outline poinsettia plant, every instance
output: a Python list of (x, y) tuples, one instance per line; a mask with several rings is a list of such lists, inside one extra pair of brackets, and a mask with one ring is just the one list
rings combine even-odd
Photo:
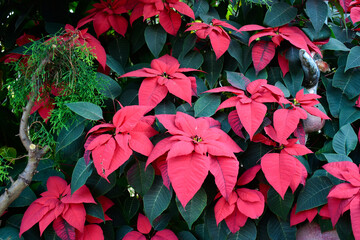
[(0, 179), (4, 179), (0, 186), (0, 239), (215, 239), (283, 239), (312, 238), (309, 228), (319, 230), (318, 236), (336, 235), (340, 239), (360, 239), (359, 224), (360, 105), (359, 20), (359, 1), (336, 1), (308, 0), (304, 1), (174, 0), (84, 0), (32, 3), (28, 1), (8, 1), (5, 8), (1, 7), (0, 42), (0, 117)]

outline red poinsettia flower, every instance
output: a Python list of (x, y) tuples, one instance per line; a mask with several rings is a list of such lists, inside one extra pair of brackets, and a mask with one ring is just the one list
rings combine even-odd
[[(24, 33), (23, 35), (19, 37), (16, 41), (16, 43), (18, 46), (22, 46), (33, 41), (35, 41), (39, 39), (40, 38), (35, 37), (35, 36)], [(23, 54), (15, 53), (10, 53), (0, 58), (0, 62), (4, 62), (5, 64), (16, 61), (25, 56)], [(27, 60), (25, 58), (24, 63), (25, 64)]]
[[(251, 25), (246, 25), (240, 28), (239, 31), (261, 31), (250, 37), (249, 41), (249, 45), (258, 38), (266, 36), (271, 36), (271, 43), (263, 40), (258, 41), (254, 46), (252, 50), (252, 56), (256, 72), (260, 71), (268, 65), (274, 56), (276, 47), (280, 45), (283, 40), (287, 40), (289, 42), (294, 46), (300, 49), (305, 49), (308, 54), (311, 54), (310, 49), (316, 52), (322, 56), (319, 48), (313, 43), (310, 40), (298, 27), (285, 25), (283, 26), (273, 28), (269, 27), (264, 27), (259, 25), (253, 24), (249, 24)], [(280, 59), (279, 63), (283, 70), (288, 68), (284, 67), (284, 64), (287, 64), (287, 60), (280, 54), (278, 56)], [(283, 71), (283, 76), (287, 73)]]
[[(238, 188), (234, 190), (233, 189), (227, 201), (223, 196), (217, 202), (214, 209), (217, 226), (224, 218), (228, 227), (232, 233), (238, 232), (240, 228), (244, 226), (248, 218), (256, 219), (262, 215), (264, 208), (265, 203), (265, 199), (263, 195), (260, 191), (246, 188)], [(247, 184), (253, 180), (260, 169), (260, 165), (256, 165), (243, 173), (237, 182), (237, 186), (242, 186)]]
[(345, 183), (341, 183), (333, 187), (330, 191), (327, 197), (328, 199), (328, 206), (333, 226), (336, 224), (339, 218), (345, 211), (350, 210), (351, 223), (355, 239), (360, 239), (360, 230), (359, 226), (360, 222), (360, 176), (359, 167), (355, 163), (346, 161), (340, 162), (332, 162), (327, 164), (322, 167), (332, 175), (339, 179), (346, 181)]
[[(132, 231), (128, 233), (124, 236), (123, 240), (144, 240), (148, 239), (153, 240), (160, 240), (164, 239), (169, 240), (178, 240), (177, 236), (170, 230), (166, 229), (159, 231), (156, 232), (150, 236), (149, 235), (152, 229), (151, 223), (147, 217), (140, 213), (139, 212), (137, 223), (137, 227), (138, 231)], [(149, 237), (147, 237), (143, 235), (147, 235)]]
[(86, 12), (90, 14), (79, 21), (77, 27), (79, 28), (89, 22), (93, 21), (94, 28), (98, 38), (103, 32), (105, 32), (111, 27), (117, 32), (124, 37), (127, 29), (128, 23), (125, 17), (124, 17), (119, 14), (127, 13), (136, 3), (136, 1), (124, 0), (106, 0), (108, 1), (101, 0), (101, 2), (93, 4), (93, 8)]
[[(73, 239), (79, 240), (104, 240), (103, 230), (102, 229), (99, 225), (93, 224), (88, 224), (90, 225), (85, 225), (83, 233), (77, 230), (76, 231), (75, 238)], [(73, 238), (64, 238), (67, 239), (71, 239)]]
[(84, 185), (72, 194), (70, 187), (64, 179), (56, 176), (48, 177), (47, 186), (48, 191), (42, 193), (40, 198), (34, 201), (27, 209), (23, 216), (20, 228), (20, 236), (34, 225), (39, 222), (40, 232), (41, 235), (50, 223), (54, 221), (54, 229), (60, 232), (63, 231), (71, 231), (75, 235), (75, 229), (83, 233), (84, 229), (86, 212), (83, 203), (96, 203), (93, 198), (88, 188)]
[(297, 214), (296, 211), (296, 203), (295, 205), (292, 209), (290, 215), (290, 226), (293, 226), (303, 222), (306, 220), (307, 220), (311, 223), (318, 213), (319, 213), (320, 216), (325, 219), (329, 219), (330, 218), (328, 210), (328, 206), (327, 204), (320, 208), (322, 209), (318, 212), (318, 208), (315, 208), (298, 212)]
[(247, 92), (252, 95), (248, 97), (243, 90), (233, 86), (229, 86), (221, 87), (205, 91), (209, 93), (230, 92), (236, 95), (228, 99), (221, 103), (217, 110), (230, 107), (235, 107), (240, 121), (236, 121), (238, 120), (232, 116), (231, 120), (235, 120), (230, 124), (236, 128), (236, 124), (242, 123), (241, 124), (249, 134), (251, 140), (255, 133), (262, 123), (267, 111), (267, 107), (264, 103), (272, 102), (276, 102), (280, 104), (285, 103), (286, 99), (285, 99), (282, 91), (278, 88), (274, 86), (267, 84), (267, 80), (263, 79), (258, 79), (248, 84), (246, 88)]
[(308, 117), (308, 113), (314, 116), (320, 117), (322, 119), (331, 119), (327, 115), (317, 108), (315, 105), (319, 104), (318, 98), (321, 98), (321, 96), (314, 94), (304, 94), (304, 89), (301, 89), (296, 95), (294, 99), (289, 108), (279, 109), (274, 112), (273, 119), (275, 131), (278, 138), (277, 142), (281, 143), (287, 139), (295, 130), (298, 126), (300, 119), (305, 119)]
[(191, 26), (190, 27), (184, 31), (195, 31), (196, 34), (198, 38), (203, 39), (204, 39), (209, 36), (211, 44), (215, 53), (217, 59), (221, 57), (227, 50), (230, 44), (231, 39), (227, 32), (223, 29), (223, 27), (238, 31), (238, 29), (237, 29), (231, 25), (223, 21), (217, 19), (213, 19), (211, 24), (201, 23), (203, 22), (196, 22), (186, 24)]
[[(149, 156), (153, 148), (153, 143), (148, 139), (158, 133), (151, 126), (155, 120), (154, 116), (144, 116), (149, 110), (149, 108), (145, 106), (126, 106), (116, 112), (113, 118), (113, 124), (106, 123), (95, 126), (88, 133), (90, 135), (85, 144), (85, 153), (84, 158), (88, 163), (90, 154), (91, 152), (95, 167), (99, 175), (106, 179), (113, 172), (126, 162), (132, 154), (135, 151), (144, 155)], [(113, 133), (104, 133), (109, 131)]]
[(143, 16), (144, 22), (148, 18), (159, 15), (159, 22), (166, 32), (172, 35), (176, 35), (181, 25), (181, 16), (179, 13), (183, 14), (193, 19), (195, 19), (194, 13), (192, 9), (185, 3), (178, 0), (137, 0), (137, 3), (133, 10), (131, 14), (130, 19), (131, 24), (137, 19)]
[[(173, 188), (179, 200), (184, 208), (200, 188), (206, 177), (209, 171), (214, 175), (216, 184), (222, 195), (228, 199), (235, 185), (238, 173), (239, 163), (234, 153), (242, 151), (240, 147), (224, 132), (220, 128), (220, 123), (209, 117), (203, 117), (196, 119), (191, 116), (178, 111), (176, 115), (157, 115), (158, 119), (172, 136), (162, 140), (156, 144), (147, 161), (147, 165), (157, 160), (163, 162), (163, 166), (160, 170), (164, 178), (164, 183), (171, 182)], [(162, 158), (165, 154), (166, 158)]]
[(283, 198), (289, 186), (293, 192), (296, 190), (299, 184), (304, 184), (307, 177), (307, 173), (306, 169), (300, 161), (293, 156), (299, 156), (308, 154), (313, 152), (305, 146), (301, 144), (297, 144), (298, 139), (287, 139), (286, 142), (279, 143), (278, 137), (274, 128), (270, 124), (264, 128), (267, 135), (273, 140), (278, 142), (277, 144), (264, 136), (260, 137), (256, 135), (256, 139), (263, 143), (271, 146), (275, 146), (275, 149), (281, 149), (280, 153), (274, 152), (265, 154), (261, 159), (261, 167), (264, 174), (266, 178), (269, 183), (279, 194)]
[(46, 124), (51, 114), (51, 112), (54, 108), (55, 107), (54, 102), (55, 102), (53, 97), (51, 96), (58, 96), (61, 94), (62, 88), (55, 87), (55, 85), (52, 85), (51, 88), (50, 93), (46, 91), (43, 91), (43, 87), (40, 88), (40, 95), (38, 99), (34, 104), (34, 105), (31, 110), (30, 114), (32, 114), (37, 111), (42, 118), (43, 118)]
[(196, 81), (195, 77), (189, 77), (183, 74), (184, 72), (195, 71), (199, 71), (191, 68), (180, 68), (180, 65), (177, 59), (167, 54), (159, 58), (151, 61), (151, 68), (144, 68), (126, 73), (120, 77), (146, 77), (141, 84), (139, 91), (139, 105), (154, 107), (162, 101), (166, 96), (168, 92), (169, 92), (187, 102), (191, 105), (191, 99), (192, 95), (196, 95)]
[(82, 45), (86, 44), (90, 51), (96, 58), (102, 67), (105, 69), (106, 63), (106, 53), (100, 42), (94, 37), (91, 34), (87, 33), (87, 29), (80, 30), (77, 28), (75, 28), (69, 24), (65, 24), (65, 31), (66, 33), (62, 35), (62, 38), (66, 41), (72, 39), (73, 39), (74, 44), (78, 44)]

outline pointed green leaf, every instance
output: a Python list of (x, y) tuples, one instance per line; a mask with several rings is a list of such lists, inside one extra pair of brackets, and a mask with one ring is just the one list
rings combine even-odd
[(326, 94), (327, 102), (328, 102), (331, 115), (336, 118), (339, 118), (340, 111), (345, 108), (352, 108), (354, 104), (349, 100), (345, 94), (343, 94), (341, 90), (332, 86), (330, 82), (326, 87)]
[(347, 58), (346, 66), (345, 71), (345, 73), (348, 69), (353, 68), (360, 66), (360, 46), (356, 46), (352, 48), (351, 48), (350, 52)]
[(103, 119), (102, 111), (100, 107), (92, 103), (88, 102), (73, 102), (65, 104), (71, 110), (77, 114), (85, 118), (85, 119), (94, 120), (96, 121), (97, 120)]
[(187, 231), (183, 231), (179, 233), (178, 232), (177, 236), (179, 239), (180, 240), (197, 240), (196, 238), (191, 232)]
[(85, 206), (86, 214), (96, 218), (98, 218), (104, 221), (105, 221), (105, 218), (103, 209), (101, 204), (97, 203), (98, 204), (89, 203), (85, 203), (84, 206)]
[(352, 99), (358, 96), (359, 96), (360, 92), (360, 80), (359, 82), (360, 76), (360, 71), (356, 69), (352, 69), (348, 71), (344, 72), (344, 67), (342, 66), (337, 69), (337, 70), (334, 75), (332, 82), (332, 86), (341, 89), (343, 93), (345, 93), (349, 99)]
[(105, 96), (113, 100), (121, 94), (122, 90), (121, 86), (113, 79), (110, 77), (102, 73), (97, 72), (98, 87), (97, 88), (101, 94), (102, 93)]
[(246, 223), (243, 227), (241, 227), (239, 231), (234, 234), (230, 233), (227, 239), (228, 240), (255, 240), (257, 236), (257, 231), (255, 223), (252, 220), (248, 219)]
[(107, 54), (106, 57), (106, 63), (109, 67), (112, 70), (120, 76), (124, 74), (125, 74), (124, 68), (123, 68), (117, 60), (110, 55)]
[(306, 12), (307, 14), (310, 18), (310, 20), (316, 32), (320, 32), (321, 29), (324, 24), (325, 20), (327, 19), (328, 11), (328, 7), (326, 3), (324, 1), (320, 0), (309, 0), (307, 1), (306, 2)]
[(203, 94), (195, 103), (194, 105), (195, 117), (209, 117), (213, 115), (220, 104), (221, 99), (219, 94)]
[(290, 222), (286, 221), (283, 221), (279, 219), (275, 216), (271, 216), (267, 224), (267, 231), (270, 238), (270, 239), (275, 240), (295, 240), (296, 238), (296, 226), (294, 226), (290, 227)]
[(330, 164), (330, 162), (348, 161), (352, 162), (352, 159), (351, 158), (347, 156), (342, 154), (332, 153), (324, 153), (322, 154)]
[(297, 13), (297, 9), (286, 3), (282, 2), (280, 3), (276, 3), (271, 6), (266, 13), (264, 20), (264, 24), (270, 27), (276, 27), (281, 26), (288, 23), (296, 17)]
[(189, 229), (191, 229), (192, 225), (199, 217), (206, 206), (207, 202), (207, 197), (206, 193), (204, 189), (200, 188), (199, 190), (190, 201), (189, 201), (184, 209), (177, 197), (176, 200), (177, 207), (180, 213), (185, 220), (188, 225)]
[(208, 209), (205, 213), (205, 217), (204, 215), (205, 221), (205, 227), (207, 230), (211, 240), (221, 240), (226, 239), (226, 237), (230, 232), (225, 222), (225, 221), (220, 222), (218, 226), (216, 223), (216, 221), (213, 208), (208, 208)]
[(26, 187), (21, 193), (19, 197), (15, 199), (15, 201), (11, 203), (10, 207), (22, 207), (29, 206), (32, 202), (36, 200), (37, 198), (35, 194), (30, 187)]
[(155, 57), (156, 58), (158, 58), (160, 53), (162, 50), (165, 44), (167, 36), (167, 34), (161, 25), (149, 25), (145, 30), (145, 41), (151, 52)]
[(350, 51), (350, 49), (345, 46), (344, 43), (335, 38), (330, 38), (328, 43), (324, 44), (326, 45), (321, 46), (321, 50), (326, 50), (343, 51)]
[(71, 125), (67, 125), (61, 129), (61, 130), (57, 139), (58, 144), (56, 146), (56, 153), (60, 152), (61, 151), (70, 145), (74, 143), (74, 141), (78, 139), (82, 134), (85, 128), (84, 118), (78, 117), (77, 119), (73, 120), (72, 119), (68, 122), (72, 124)]
[(204, 60), (203, 55), (196, 51), (192, 51), (188, 53), (183, 57), (179, 59), (181, 69), (182, 68), (188, 68), (199, 69), (202, 64), (203, 64)]
[(5, 227), (0, 228), (0, 239), (9, 240), (22, 240), (24, 239), (23, 235), (20, 239), (19, 236), (19, 229), (17, 229), (13, 227), (7, 226), (3, 226)]
[(144, 210), (146, 215), (149, 219), (151, 223), (153, 222), (155, 218), (159, 216), (163, 211), (167, 209), (170, 203), (172, 196), (172, 191), (171, 191), (164, 185), (162, 180), (161, 177), (156, 177), (153, 184), (148, 192), (143, 196)]
[(87, 182), (87, 185), (91, 191), (94, 197), (96, 197), (104, 195), (112, 189), (116, 184), (116, 180), (117, 176), (116, 177), (116, 172), (111, 173), (108, 177), (109, 182), (105, 180), (105, 179), (101, 177), (95, 172), (93, 172), (93, 173), (90, 177)]
[(155, 172), (152, 166), (150, 165), (146, 168), (146, 172), (145, 169), (145, 162), (137, 161), (136, 161), (134, 165), (128, 170), (127, 174), (127, 178), (129, 183), (135, 190), (138, 193), (142, 196), (149, 190), (154, 180)]
[(78, 189), (86, 183), (87, 179), (91, 176), (93, 169), (93, 164), (92, 160), (86, 165), (84, 158), (80, 158), (77, 162), (73, 171), (71, 181), (71, 194), (72, 194)]
[(286, 220), (291, 209), (294, 200), (294, 196), (291, 191), (291, 190), (288, 189), (284, 196), (283, 200), (280, 195), (272, 188), (271, 187), (268, 191), (267, 200), (268, 205), (271, 211), (281, 218), (282, 220)]
[(127, 65), (129, 57), (130, 50), (130, 46), (129, 42), (126, 38), (120, 37), (116, 38), (112, 38), (115, 39), (111, 41), (108, 45), (108, 50), (110, 54), (110, 56), (114, 58), (122, 67), (125, 67)]
[(349, 124), (342, 126), (338, 132), (335, 135), (333, 139), (333, 149), (339, 154), (349, 155), (349, 153), (355, 149), (358, 141), (357, 135), (350, 124)]
[(129, 222), (137, 213), (140, 206), (140, 204), (139, 199), (138, 199), (135, 197), (128, 197), (124, 202), (122, 211), (126, 220)]
[(300, 191), (298, 198), (296, 212), (298, 212), (311, 209), (317, 207), (318, 207), (327, 203), (327, 196), (333, 185), (329, 178), (325, 176), (314, 176), (307, 180), (305, 187)]
[(296, 63), (289, 62), (289, 70), (290, 74), (286, 74), (285, 77), (283, 77), (284, 82), (291, 95), (291, 96), (295, 97), (296, 93), (303, 87), (301, 86), (303, 81), (304, 75), (302, 68)]
[(341, 108), (340, 112), (339, 121), (339, 126), (341, 127), (347, 124), (350, 124), (354, 122), (359, 119), (360, 119), (360, 109), (354, 106), (349, 106), (343, 105)]
[(203, 69), (202, 70), (206, 72), (205, 77), (208, 84), (210, 88), (214, 88), (217, 84), (218, 79), (220, 76), (223, 66), (224, 60), (224, 56), (220, 57), (217, 61), (216, 59), (216, 55), (213, 51), (209, 51), (204, 54), (204, 62), (202, 67)]
[(193, 12), (194, 10), (195, 18), (196, 18), (202, 14), (206, 14), (209, 10), (209, 5), (207, 1), (205, 0), (196, 0), (198, 1), (194, 1)]

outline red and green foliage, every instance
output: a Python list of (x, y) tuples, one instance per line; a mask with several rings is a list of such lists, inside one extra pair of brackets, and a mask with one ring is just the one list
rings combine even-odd
[[(334, 231), (342, 239), (360, 239), (360, 106), (360, 44), (359, 39), (360, 5), (358, 0), (325, 2), (321, 0), (292, 1), (186, 0), (119, 0), (69, 1), (58, 0), (51, 2), (11, 1), (1, 8), (0, 41), (0, 113), (2, 121), (0, 128), (0, 179), (5, 179), (0, 186), (0, 193), (6, 194), (16, 178), (24, 178), (23, 171), (31, 148), (42, 149), (47, 143), (52, 151), (37, 161), (38, 166), (26, 188), (0, 218), (0, 239), (154, 239), (230, 239), (296, 239), (297, 230), (309, 223), (320, 226), (322, 232)], [(25, 151), (17, 135), (23, 109), (27, 115), (28, 135), (34, 144)], [(321, 71), (314, 72), (308, 62), (301, 62), (298, 52), (309, 54)], [(96, 83), (86, 91), (75, 86), (88, 81)], [(320, 76), (315, 88), (306, 88), (318, 72)], [(34, 101), (29, 110), (17, 104)], [(32, 49), (47, 49), (45, 54)], [(84, 68), (89, 73), (84, 80)], [(83, 55), (77, 55), (80, 48)]]

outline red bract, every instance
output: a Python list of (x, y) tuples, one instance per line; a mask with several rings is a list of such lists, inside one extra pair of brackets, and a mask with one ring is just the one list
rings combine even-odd
[(294, 132), (297, 127), (299, 123), (300, 119), (307, 119), (307, 113), (321, 118), (322, 119), (331, 119), (327, 115), (314, 106), (320, 102), (316, 99), (322, 97), (316, 94), (304, 94), (304, 89), (301, 89), (296, 95), (294, 100), (292, 104), (291, 103), (291, 108), (285, 109), (280, 109), (276, 110), (273, 116), (274, 127), (278, 138), (277, 142), (282, 143)]
[[(306, 220), (307, 220), (311, 223), (315, 217), (318, 213), (318, 209), (316, 208), (311, 209), (298, 212), (297, 214), (296, 211), (296, 203), (295, 205), (292, 209), (290, 215), (290, 226), (293, 226), (303, 222)], [(330, 218), (328, 212), (328, 206), (326, 203), (321, 209), (319, 213), (319, 215), (323, 217), (324, 218)]]
[(237, 31), (238, 31), (236, 28), (229, 24), (223, 21), (217, 19), (213, 19), (211, 24), (201, 23), (203, 22), (196, 22), (186, 24), (191, 26), (190, 27), (184, 31), (195, 31), (196, 34), (200, 39), (204, 39), (209, 36), (211, 44), (215, 53), (217, 59), (221, 57), (227, 50), (229, 46), (231, 40), (229, 35), (227, 33), (223, 28), (224, 27)]
[[(283, 93), (280, 89), (274, 86), (267, 84), (267, 80), (263, 79), (258, 79), (248, 84), (246, 88), (247, 92), (252, 95), (249, 98), (244, 91), (235, 87), (230, 86), (222, 87), (206, 91), (211, 93), (226, 92), (230, 92), (236, 95), (236, 96), (230, 98), (221, 103), (217, 110), (230, 107), (235, 107), (241, 123), (245, 129), (249, 134), (251, 140), (255, 133), (262, 123), (267, 111), (267, 107), (264, 103), (271, 102), (275, 102), (281, 104), (285, 101)], [(234, 123), (238, 121), (233, 121), (232, 123), (235, 129)]]
[[(144, 240), (149, 239), (144, 236), (144, 235), (148, 235), (152, 229), (149, 219), (145, 216), (143, 214), (139, 213), (137, 223), (137, 227), (138, 231), (132, 231), (128, 233), (124, 236), (123, 240)], [(174, 233), (171, 230), (165, 229), (155, 233), (150, 239), (153, 240), (161, 240), (165, 239), (170, 240), (176, 240), (178, 239)]]
[(66, 41), (71, 40), (73, 44), (85, 45), (89, 48), (90, 52), (94, 55), (102, 67), (105, 69), (106, 63), (106, 53), (100, 42), (94, 37), (91, 34), (87, 33), (87, 29), (80, 30), (68, 24), (65, 25), (65, 29), (66, 33), (61, 37)]
[[(217, 225), (224, 219), (231, 232), (233, 233), (237, 232), (240, 228), (244, 226), (248, 218), (256, 219), (262, 215), (264, 209), (265, 201), (264, 197), (259, 191), (246, 188), (239, 188), (231, 192), (231, 193), (227, 201), (224, 197), (220, 198), (216, 204), (214, 209)], [(245, 185), (253, 180), (257, 173), (261, 169), (259, 165), (251, 168), (242, 174), (237, 183), (237, 186)]]
[(164, 155), (166, 156), (165, 165), (161, 170), (163, 179), (165, 175), (164, 183), (170, 181), (177, 196), (184, 208), (200, 188), (206, 177), (209, 171), (214, 175), (216, 185), (227, 200), (235, 185), (238, 173), (239, 163), (234, 154), (243, 150), (224, 132), (219, 128), (219, 122), (209, 117), (196, 118), (178, 111), (176, 115), (157, 115), (158, 119), (172, 136), (162, 140), (155, 146), (148, 159), (147, 165), (157, 160), (160, 161)]
[(176, 35), (181, 25), (181, 17), (180, 13), (183, 14), (193, 19), (195, 19), (194, 13), (192, 9), (186, 4), (177, 0), (137, 0), (137, 3), (133, 10), (131, 14), (130, 19), (131, 24), (137, 19), (143, 16), (144, 21), (148, 18), (159, 15), (159, 22), (166, 32), (172, 35)]
[[(251, 25), (246, 25), (240, 28), (239, 31), (261, 31), (250, 37), (249, 41), (249, 45), (258, 38), (266, 36), (270, 36), (273, 44), (267, 43), (261, 41), (255, 44), (252, 50), (252, 56), (256, 73), (264, 69), (274, 56), (274, 51), (276, 46), (279, 46), (282, 41), (286, 40), (296, 47), (300, 49), (305, 49), (308, 54), (310, 54), (310, 49), (322, 55), (320, 49), (313, 43), (310, 40), (298, 27), (285, 25), (283, 26), (273, 28), (269, 27), (267, 28), (259, 25), (253, 24), (249, 24)], [(283, 72), (284, 76), (286, 74)]]
[(82, 233), (84, 229), (86, 212), (83, 203), (96, 203), (93, 198), (88, 188), (84, 185), (72, 194), (70, 187), (64, 179), (56, 176), (51, 176), (47, 181), (47, 187), (48, 191), (42, 193), (40, 198), (34, 201), (27, 209), (23, 216), (20, 228), (20, 236), (34, 225), (39, 222), (40, 232), (41, 235), (49, 224), (55, 220), (55, 228), (58, 232), (67, 231), (71, 231), (73, 236), (75, 233), (75, 228)]
[(322, 167), (332, 175), (339, 179), (346, 181), (345, 183), (341, 183), (332, 188), (328, 195), (328, 206), (333, 226), (336, 224), (339, 218), (345, 211), (350, 210), (351, 223), (355, 239), (360, 239), (360, 227), (359, 229), (360, 221), (360, 178), (359, 167), (355, 163), (346, 161), (340, 162), (332, 162), (327, 164)]
[(103, 230), (102, 229), (99, 225), (93, 224), (89, 224), (84, 227), (84, 231), (82, 232), (76, 230), (76, 239), (79, 240), (104, 240)]
[(195, 71), (199, 71), (191, 68), (179, 68), (180, 65), (177, 59), (167, 54), (159, 58), (151, 61), (151, 68), (145, 68), (129, 72), (120, 77), (146, 77), (141, 84), (139, 91), (139, 105), (154, 107), (162, 101), (166, 96), (168, 92), (169, 92), (187, 102), (191, 105), (191, 98), (194, 92), (196, 93), (196, 81), (195, 77), (189, 77), (183, 74), (184, 72)]
[[(35, 37), (35, 36), (24, 33), (23, 35), (19, 37), (16, 41), (16, 43), (18, 46), (22, 46), (33, 41), (35, 41), (39, 39), (40, 38)], [(16, 61), (25, 56), (25, 55), (17, 53), (10, 53), (0, 58), (0, 62), (8, 63)], [(25, 65), (27, 60), (27, 59), (25, 59), (24, 62)]]
[[(148, 157), (153, 148), (153, 143), (148, 139), (158, 133), (151, 126), (155, 120), (154, 116), (144, 116), (149, 110), (149, 108), (144, 106), (126, 106), (116, 112), (113, 118), (113, 124), (101, 124), (94, 127), (88, 132), (89, 136), (85, 144), (85, 161), (89, 162), (89, 153), (91, 152), (95, 167), (99, 175), (106, 179), (114, 171), (127, 161), (134, 151), (138, 152)], [(109, 131), (114, 133), (105, 133)]]
[(124, 16), (119, 15), (125, 13), (126, 13), (132, 8), (136, 1), (124, 0), (106, 0), (108, 1), (100, 0), (102, 2), (93, 4), (93, 8), (86, 12), (91, 14), (87, 16), (79, 21), (77, 27), (79, 28), (89, 22), (93, 21), (94, 28), (98, 38), (103, 32), (105, 32), (111, 27), (117, 32), (123, 36), (125, 35), (127, 29), (128, 23)]

